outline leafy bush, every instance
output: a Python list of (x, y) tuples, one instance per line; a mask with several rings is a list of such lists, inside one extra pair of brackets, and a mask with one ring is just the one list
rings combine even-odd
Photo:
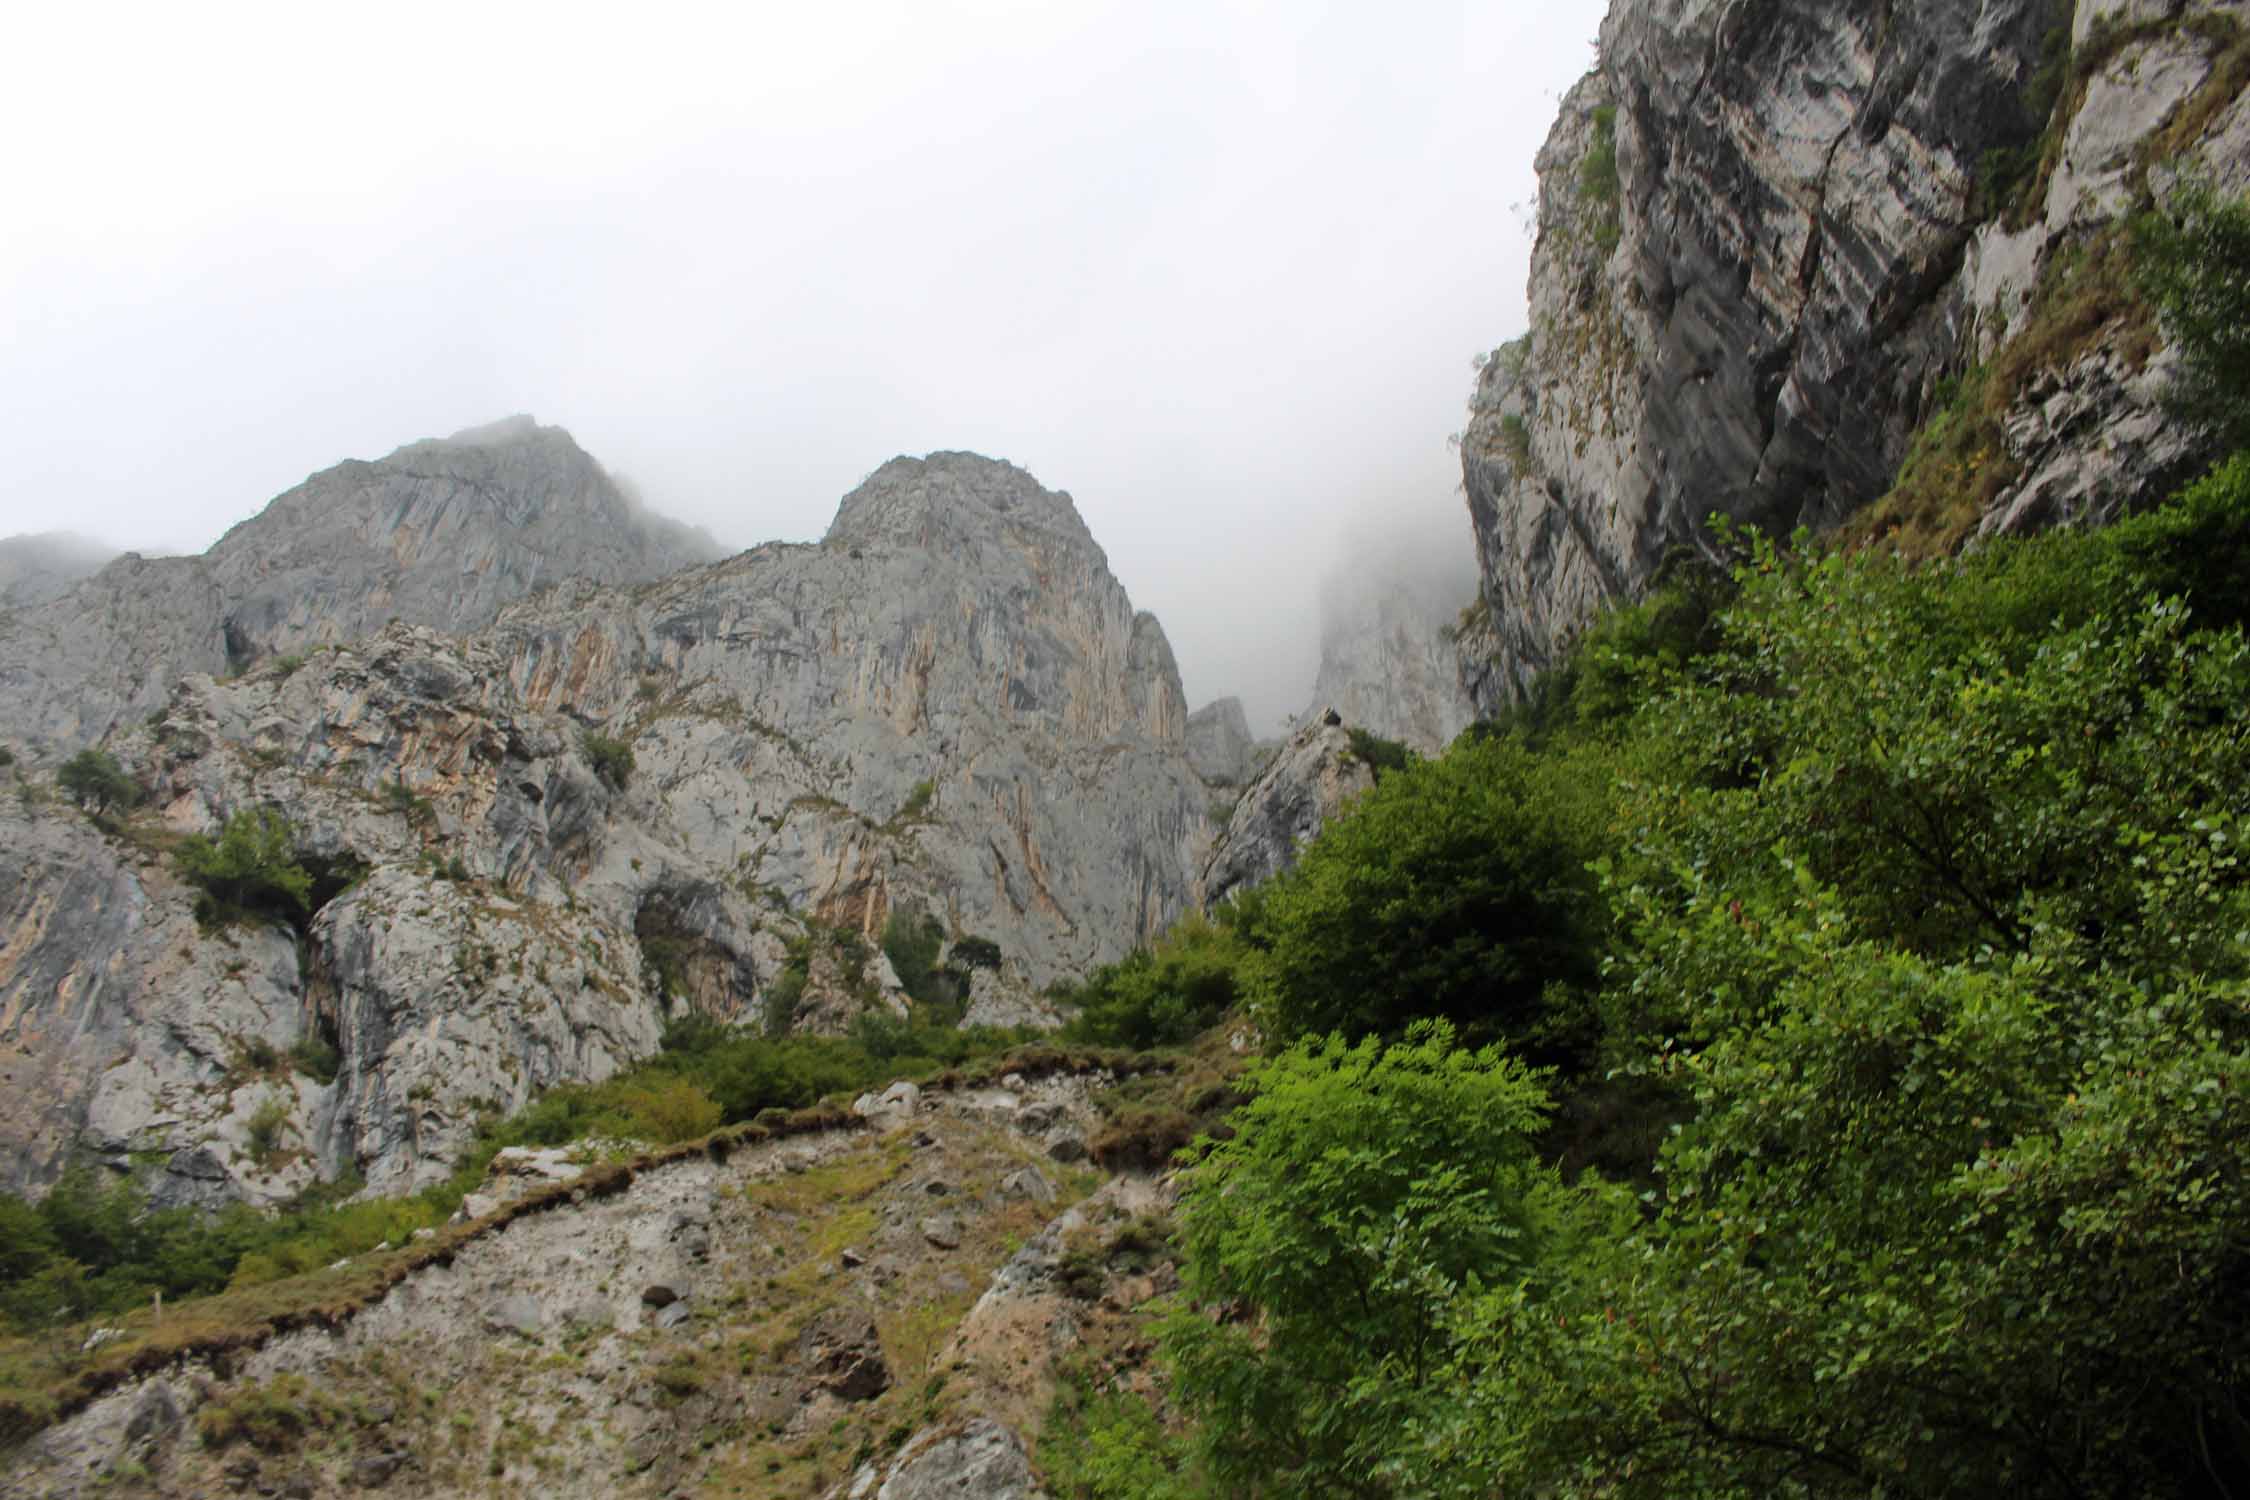
[(1191, 916), (1176, 925), (1151, 947), (1137, 950), (1121, 961), (1096, 969), (1083, 983), (1057, 992), (1059, 1004), (1078, 1010), (1064, 1031), (1070, 1040), (1141, 1049), (1185, 1043), (1213, 1025), (1246, 999), (1250, 950), (1234, 927)]
[(217, 840), (198, 834), (183, 839), (173, 854), (181, 876), (200, 890), (196, 915), (209, 926), (246, 920), (269, 920), (298, 925), (309, 913), (314, 877), (296, 858), (292, 828), (283, 815), (269, 809), (241, 810), (230, 816)]
[(2206, 184), (2189, 182), (2176, 189), (2159, 212), (2145, 215), (2134, 224), (2136, 268), (2143, 289), (2157, 307), (2164, 330), (2180, 347), (2184, 363), (2169, 395), (2184, 418), (2206, 426), (2232, 448), (2250, 444), (2250, 203), (2222, 198)]
[(631, 744), (624, 739), (589, 730), (582, 734), (580, 741), (582, 751), (600, 779), (613, 789), (621, 792), (627, 788), (635, 768), (635, 756)]
[(1357, 727), (1347, 729), (1347, 737), (1352, 755), (1368, 766), (1375, 779), (1379, 780), (1388, 772), (1401, 771), (1418, 759), (1414, 751), (1402, 742), (1381, 737)]
[(1293, 869), (1266, 887), (1258, 929), (1269, 950), (1255, 968), (1255, 1012), (1282, 1039), (1330, 1031), (1397, 1034), (1418, 1017), (1446, 1017), (1480, 1040), (1505, 1036), (1559, 1058), (1576, 1055), (1589, 1040), (1569, 995), (1584, 993), (1596, 977), (1603, 924), (1589, 862), (1595, 855), (1603, 789), (1564, 775), (1511, 740), (1459, 744), (1442, 759), (1410, 764), (1381, 781), (1322, 832)]
[(978, 936), (970, 935), (957, 938), (950, 955), (952, 961), (966, 968), (999, 969), (1004, 958), (997, 942)]
[(97, 814), (129, 810), (141, 799), (141, 788), (110, 753), (89, 747), (80, 751), (63, 764), (56, 773), (57, 785), (81, 808)]
[(1226, 1493), (1363, 1494), (1398, 1445), (1413, 1443), (1411, 1416), (1442, 1380), (1455, 1292), (1479, 1279), (1509, 1285), (1548, 1251), (1550, 1182), (1538, 1169), (1530, 1142), (1545, 1116), (1545, 1097), (1527, 1070), (1495, 1049), (1461, 1052), (1444, 1023), (1425, 1023), (1403, 1043), (1308, 1042), (1280, 1055), (1254, 1076), (1254, 1098), (1234, 1116), (1239, 1130), (1186, 1175), (1181, 1201), (1184, 1289), (1195, 1304), (1237, 1307), (1247, 1316), (1220, 1323), (1186, 1307), (1165, 1322), (1163, 1340), (1178, 1399), (1204, 1419), (1203, 1457)]

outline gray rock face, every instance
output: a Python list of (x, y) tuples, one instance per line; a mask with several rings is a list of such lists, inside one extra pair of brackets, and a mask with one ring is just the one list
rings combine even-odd
[(58, 597), (118, 555), (115, 548), (64, 531), (0, 537), (0, 611), (42, 604)]
[(1369, 591), (1359, 594), (1346, 610), (1330, 615), (1324, 634), (1322, 658), (1313, 693), (1313, 705), (1335, 709), (1345, 722), (1432, 756), (1441, 752), (1477, 715), (1462, 681), (1461, 659), (1456, 637), (1458, 607), (1448, 595), (1423, 596)]
[(1250, 729), (1241, 699), (1230, 696), (1218, 699), (1189, 715), (1186, 728), (1186, 748), (1190, 764), (1203, 781), (1216, 788), (1240, 787), (1248, 782), (1256, 767), (1258, 744)]
[(0, 618), (0, 727), (38, 755), (65, 753), (155, 709), (180, 676), (240, 670), (266, 657), (365, 637), (395, 619), (457, 632), (487, 624), (502, 606), (563, 577), (632, 584), (718, 556), (710, 538), (639, 509), (567, 434), (520, 417), (403, 448), (378, 462), (348, 462), (317, 474), (232, 530), (201, 557), (145, 560), (129, 553), (61, 595)]
[(1069, 500), (1011, 466), (961, 453), (888, 463), (845, 501), (821, 545), (770, 545), (633, 592), (564, 588), (509, 609), (490, 633), (524, 702), (595, 724), (632, 742), (642, 796), (663, 806), (672, 837), (705, 868), (731, 871), (782, 906), (874, 934), (894, 908), (936, 913), (951, 930), (997, 941), (1007, 981), (1028, 990), (1118, 955), (1184, 910), (1207, 829), (1203, 789), (1185, 760), (1185, 704), (1171, 652), (1154, 618), (1135, 612)]
[(1333, 711), (1322, 711), (1297, 730), (1242, 797), (1205, 866), (1200, 885), (1205, 908), (1217, 907), (1239, 889), (1259, 884), (1293, 865), (1300, 849), (1355, 796), (1373, 785), (1373, 771), (1352, 753), (1348, 731)]
[[(1606, 600), (1632, 594), (1676, 544), (1701, 542), (1709, 512), (1770, 529), (1830, 525), (1885, 493), (1942, 376), (1955, 373), (2019, 330), (2033, 289), (2074, 239), (2122, 210), (2135, 152), (2211, 71), (2207, 46), (2178, 24), (2142, 28), (2113, 53), (2068, 125), (2062, 162), (2030, 231), (1979, 223), (1974, 187), (1988, 153), (2025, 144), (2042, 128), (2020, 104), (2053, 14), (2042, 0), (1963, 6), (1931, 0), (1871, 10), (1794, 0), (1748, 7), (1711, 0), (1617, 0), (1602, 27), (1600, 66), (1570, 93), (1538, 161), (1541, 185), (1528, 343), (1496, 352), (1480, 376), (1462, 456), (1489, 617), (1468, 632), (1466, 681), (1486, 709), (1514, 698)], [(1998, 529), (2096, 516), (2178, 472), (2174, 440), (2153, 430), (2144, 388), (2098, 359), (2028, 400), (2042, 409), (2009, 426), (2024, 478), (1994, 509)], [(2236, 99), (2216, 111), (2189, 153), (2226, 182), (2242, 175), (2250, 124)], [(2072, 24), (2083, 42), (2104, 18), (2148, 19), (2124, 0), (2080, 0)], [(2163, 6), (2171, 19), (2237, 4)]]
[[(169, 1198), (272, 1197), (347, 1169), (390, 1192), (439, 1175), (482, 1111), (514, 1109), (546, 1084), (602, 1078), (655, 1049), (667, 1021), (686, 1013), (757, 1024), (810, 919), (855, 930), (868, 948), (894, 909), (935, 914), (951, 934), (995, 943), (1001, 964), (976, 969), (970, 1019), (1004, 1025), (1054, 1019), (1034, 992), (1062, 974), (1117, 956), (1186, 909), (1208, 832), (1204, 787), (1187, 764), (1179, 678), (1159, 627), (1133, 610), (1069, 502), (1004, 464), (947, 454), (889, 465), (849, 500), (822, 546), (770, 547), (630, 591), (576, 582), (516, 605), (468, 639), (400, 623), (362, 642), (262, 662), (237, 678), (191, 675), (108, 743), (149, 795), (128, 838), (104, 837), (74, 812), (20, 802), (2, 811), (23, 854), (0, 882), (0, 1062), (17, 1087), (0, 1105), (0, 1175), (29, 1188), (50, 1180), (74, 1140), (116, 1162), (162, 1154)], [(259, 807), (284, 811), (300, 853), (328, 878), (297, 938), (279, 927), (204, 934), (161, 843)], [(840, 1031), (869, 1003), (904, 1010), (896, 978), (878, 951), (847, 964), (848, 942), (812, 942), (796, 1009), (775, 1023)], [(632, 770), (596, 768), (594, 731), (631, 750)], [(279, 1106), (280, 1138), (253, 1151), (249, 1121)], [(332, 1080), (289, 1058), (334, 1053)], [(209, 576), (209, 562), (190, 558), (168, 576)], [(71, 597), (123, 576), (115, 564)]]
[(960, 1424), (925, 1430), (909, 1440), (885, 1470), (865, 1470), (845, 1493), (854, 1500), (939, 1500), (943, 1497), (977, 1497), (981, 1500), (1043, 1500), (1046, 1493), (1039, 1485), (1022, 1442), (1013, 1431), (992, 1419), (979, 1417)]

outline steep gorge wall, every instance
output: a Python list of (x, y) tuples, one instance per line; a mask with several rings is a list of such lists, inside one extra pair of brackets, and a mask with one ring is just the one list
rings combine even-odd
[[(1467, 685), (1485, 711), (1514, 699), (1606, 601), (1633, 595), (1674, 547), (1706, 545), (1709, 514), (1776, 531), (1833, 528), (1886, 496), (1919, 428), (1965, 372), (2040, 328), (2055, 288), (2123, 214), (2187, 165), (2239, 183), (2250, 127), (2241, 99), (2244, 6), (2203, 0), (1984, 0), (1845, 5), (1826, 0), (1617, 0), (1601, 30), (1601, 64), (1567, 95), (1543, 152), (1528, 339), (1494, 352), (1480, 377), (1463, 446), (1465, 487), (1478, 542), (1484, 615), (1465, 643)], [(1994, 442), (2005, 449), (1968, 530), (2020, 528), (2108, 516), (2193, 467), (2198, 445), (2157, 414), (2163, 357), (2096, 315), (2018, 368)], [(2074, 59), (2041, 77), (2067, 37)]]

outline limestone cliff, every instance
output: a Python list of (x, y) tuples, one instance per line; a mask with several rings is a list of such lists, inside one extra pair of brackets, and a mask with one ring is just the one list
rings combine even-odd
[(1930, 524), (1945, 545), (1970, 532), (2103, 517), (2176, 478), (2198, 458), (2196, 442), (2155, 413), (2162, 367), (2143, 311), (2097, 296), (2123, 281), (2109, 257), (2117, 220), (2187, 165), (2239, 186), (2250, 158), (2250, 109), (2239, 99), (2244, 6), (2212, 0), (1992, 0), (1974, 7), (1933, 0), (1861, 8), (1805, 0), (1616, 0), (1601, 30), (1600, 65), (1569, 93), (1543, 151), (1528, 338), (1494, 352), (1477, 385), (1462, 455), (1487, 609), (1470, 634), (1467, 685), (1486, 709), (1511, 699), (1605, 601), (1634, 593), (1675, 545), (1708, 543), (1707, 515), (1777, 530), (1832, 527), (1884, 499), (1924, 419), (1956, 402), (1963, 377), (1996, 371), (1983, 514)]
[(565, 432), (518, 417), (405, 447), (376, 462), (349, 461), (315, 475), (230, 531), (201, 556), (149, 560), (129, 553), (71, 588), (0, 617), (0, 737), (35, 755), (64, 754), (150, 712), (184, 674), (239, 671), (265, 657), (365, 637), (393, 619), (457, 632), (487, 624), (503, 605), (566, 577), (621, 584), (652, 579), (719, 555), (710, 538), (640, 509)]
[[(896, 982), (879, 960), (856, 977), (810, 956), (797, 1009), (768, 1016), (773, 986), (815, 923), (873, 935), (902, 907), (998, 945), (1000, 968), (979, 970), (968, 1018), (1007, 1025), (1050, 1019), (1036, 993), (1051, 981), (1120, 955), (1187, 907), (1208, 833), (1207, 791), (1188, 763), (1180, 679), (1160, 626), (1134, 609), (1069, 500), (1003, 463), (951, 453), (888, 464), (845, 501), (821, 545), (771, 546), (630, 589), (575, 580), (521, 599), (467, 637), (401, 622), (347, 644), (270, 656), (222, 681), (223, 647), (105, 741), (143, 789), (145, 808), (108, 835), (59, 802), (48, 775), (19, 763), (0, 821), (19, 858), (0, 882), (0, 1186), (37, 1188), (76, 1150), (113, 1163), (156, 1162), (159, 1200), (272, 1199), (345, 1171), (392, 1190), (436, 1175), (484, 1110), (513, 1110), (550, 1083), (601, 1078), (655, 1049), (665, 1022), (688, 1011), (778, 1026), (843, 1027), (870, 1000), (897, 1007)], [(167, 848), (256, 808), (285, 813), (300, 858), (322, 878), (298, 930), (251, 926), (204, 932)], [(108, 589), (157, 624), (173, 597), (132, 593), (133, 566), (113, 564), (63, 602)], [(208, 601), (251, 597), (208, 558), (158, 574), (199, 583)], [(120, 656), (140, 695), (156, 667)], [(322, 619), (364, 618), (366, 607), (341, 600)], [(282, 1123), (252, 1139), (260, 1112)]]

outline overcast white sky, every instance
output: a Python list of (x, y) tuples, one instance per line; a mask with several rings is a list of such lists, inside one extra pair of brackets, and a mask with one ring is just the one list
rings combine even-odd
[(844, 493), (890, 455), (960, 447), (1010, 459), (1074, 497), (1137, 603), (1163, 618), (1194, 702), (1240, 692), (1263, 733), (1310, 692), (1321, 579), (1368, 521), (1457, 532), (1466, 576), (1469, 535), (1448, 435), (1463, 425), (1472, 356), (1522, 329), (1532, 160), (1562, 91), (1589, 65), (1603, 0), (1320, 5), (1227, 0), (917, 0), (894, 4), (292, 4), (30, 5), (11, 11), (0, 97), (0, 533), (67, 528), (147, 551), (195, 551), (311, 471), (523, 410), (563, 426), (653, 503), (735, 545), (818, 536)]

